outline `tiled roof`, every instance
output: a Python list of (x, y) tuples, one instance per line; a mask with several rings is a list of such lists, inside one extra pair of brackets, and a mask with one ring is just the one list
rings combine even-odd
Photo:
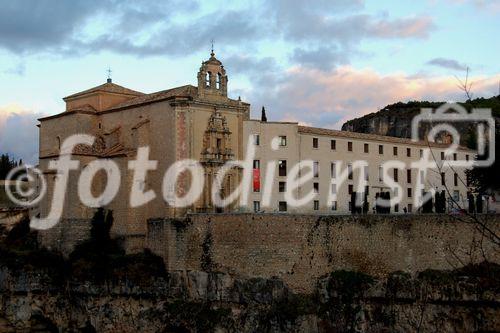
[[(412, 145), (423, 146), (427, 147), (429, 146), (439, 148), (448, 148), (450, 145), (432, 142), (418, 141), (414, 141), (410, 139), (379, 135), (355, 132), (327, 129), (304, 126), (298, 126), (299, 133), (337, 137), (356, 139), (363, 140), (369, 140), (376, 141), (399, 144)], [(469, 149), (462, 146), (458, 149), (463, 150), (473, 151)]]
[(87, 90), (70, 95), (62, 99), (64, 100), (96, 92), (104, 92), (122, 94), (135, 96), (139, 96), (144, 95), (143, 93), (129, 89), (111, 82), (107, 82), (107, 83), (91, 88)]
[[(198, 99), (198, 88), (192, 85), (187, 85), (178, 87), (153, 93), (149, 94), (145, 94), (141, 96), (125, 101), (117, 105), (115, 105), (106, 110), (107, 111), (120, 109), (139, 105), (152, 103), (164, 100), (173, 97), (186, 97), (194, 100)], [(224, 100), (224, 104), (238, 106), (242, 104), (247, 105), (247, 103), (227, 98), (229, 99)]]
[(190, 85), (183, 86), (148, 94), (144, 94), (141, 96), (126, 101), (112, 107), (107, 110), (112, 110), (117, 109), (143, 104), (150, 103), (166, 99), (170, 97), (188, 97), (195, 98), (197, 95), (197, 87)]

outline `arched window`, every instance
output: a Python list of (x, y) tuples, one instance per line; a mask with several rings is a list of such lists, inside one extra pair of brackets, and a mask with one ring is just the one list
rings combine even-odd
[(216, 84), (216, 89), (220, 89), (221, 85), (221, 74), (219, 73), (217, 73)]
[(205, 76), (205, 79), (206, 87), (210, 87), (211, 83), (210, 80), (211, 82), (211, 72), (207, 72)]

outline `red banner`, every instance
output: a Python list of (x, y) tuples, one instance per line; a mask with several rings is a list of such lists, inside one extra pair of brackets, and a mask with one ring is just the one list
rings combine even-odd
[(260, 169), (253, 169), (253, 191), (256, 192), (260, 192)]

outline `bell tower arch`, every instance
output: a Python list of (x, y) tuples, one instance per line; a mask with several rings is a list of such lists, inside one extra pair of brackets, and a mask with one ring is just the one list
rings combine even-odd
[(215, 56), (213, 49), (212, 49), (209, 59), (203, 62), (198, 73), (198, 95), (201, 97), (207, 97), (214, 96), (227, 97), (227, 86), (228, 78), (224, 67), (221, 62)]

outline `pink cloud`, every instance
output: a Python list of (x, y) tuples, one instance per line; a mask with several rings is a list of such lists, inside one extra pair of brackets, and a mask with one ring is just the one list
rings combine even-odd
[(26, 109), (16, 104), (11, 105), (0, 106), (0, 153), (7, 153), (15, 157), (16, 159), (21, 158), (26, 162), (33, 164), (37, 163), (38, 155), (38, 131), (35, 125), (38, 123), (37, 119), (43, 115)]
[(408, 38), (413, 37), (424, 38), (428, 37), (429, 33), (434, 29), (434, 24), (432, 18), (428, 17), (411, 17), (413, 18), (397, 19), (390, 22), (386, 21), (380, 21), (372, 24), (372, 32), (379, 37), (388, 38)]
[[(263, 93), (259, 97), (265, 105), (269, 105), (269, 114), (277, 120), (282, 119), (292, 119), (296, 121), (323, 127), (340, 128), (343, 122), (363, 115), (368, 113), (375, 112), (387, 105), (400, 101), (419, 100), (442, 101), (461, 101), (465, 99), (463, 92), (457, 87), (457, 82), (454, 77), (410, 76), (404, 73), (382, 74), (370, 69), (356, 69), (349, 66), (343, 66), (336, 70), (327, 72), (308, 68), (298, 67), (293, 68), (287, 72), (285, 80), (269, 93)], [(500, 75), (492, 77), (472, 77), (474, 96), (483, 96), (490, 97), (497, 93)]]

